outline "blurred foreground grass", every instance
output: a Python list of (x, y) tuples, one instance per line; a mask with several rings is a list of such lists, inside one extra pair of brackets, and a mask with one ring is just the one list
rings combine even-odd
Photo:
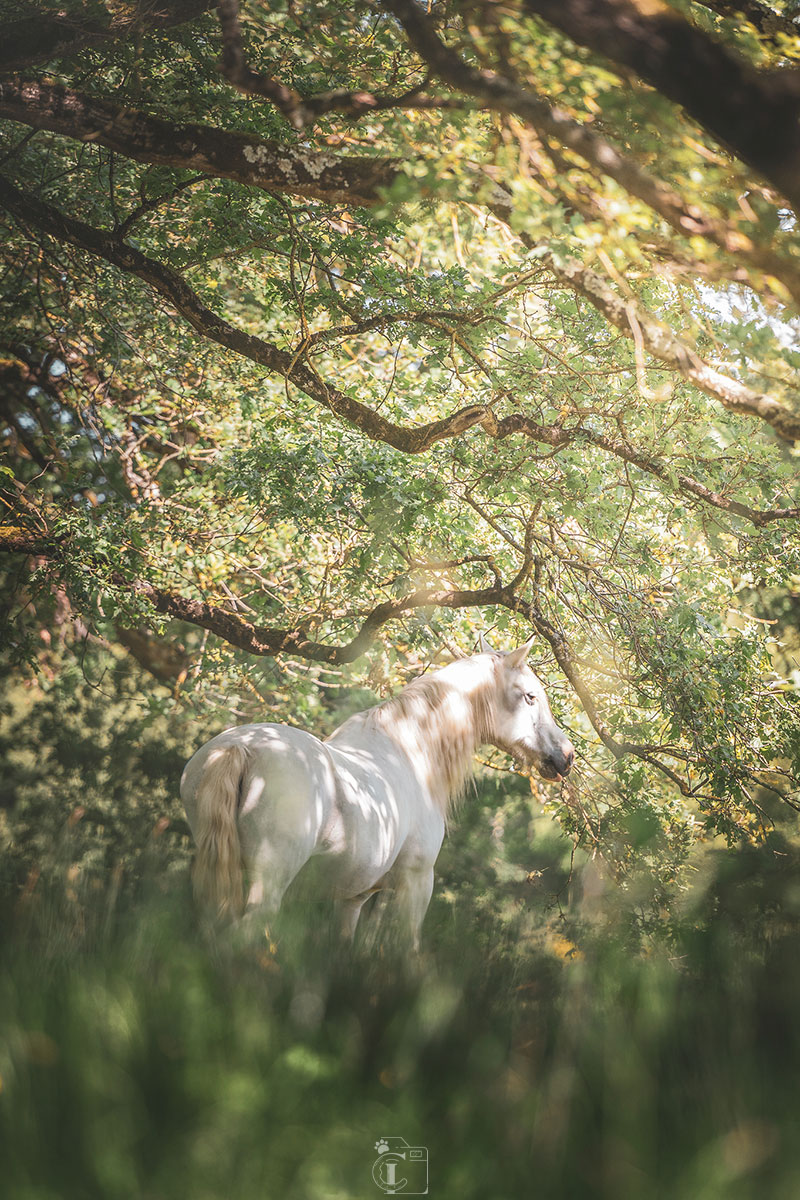
[(454, 905), (441, 887), (426, 923), (426, 953), (413, 969), (362, 948), (346, 954), (328, 935), (317, 911), (286, 918), (275, 954), (209, 943), (195, 926), (185, 869), (167, 872), (169, 853), (152, 847), (140, 876), (76, 872), (67, 865), (3, 892), (0, 970), (0, 1192), (17, 1200), (105, 1197), (330, 1200), (380, 1196), (371, 1176), (375, 1141), (389, 1135), (429, 1149), (430, 1195), (455, 1199), (539, 1197), (661, 1197), (679, 1200), (796, 1199), (800, 1194), (800, 1008), (800, 864), (794, 847), (776, 833), (763, 847), (710, 856), (702, 887), (674, 930), (670, 949), (634, 952), (615, 914), (581, 925), (559, 922), (564, 938), (537, 937), (535, 924), (495, 920), (462, 892)]

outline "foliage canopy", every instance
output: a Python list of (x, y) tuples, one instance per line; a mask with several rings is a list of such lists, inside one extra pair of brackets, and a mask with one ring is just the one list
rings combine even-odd
[(716, 830), (735, 840), (764, 827), (775, 793), (794, 805), (799, 741), (791, 652), (792, 590), (800, 573), (795, 442), (800, 435), (796, 306), (800, 298), (798, 37), (787, 4), (620, 0), (362, 0), (210, 5), (202, 0), (110, 5), (6, 3), (9, 33), (0, 60), (3, 321), (0, 414), (10, 465), (3, 468), (8, 640), (15, 658), (45, 662), (55, 637), (79, 655), (91, 638), (126, 648), (173, 692), (168, 702), (327, 723), (319, 688), (387, 687), (444, 650), (469, 651), (478, 629), (494, 629), (499, 644), (539, 634), (539, 669), (581, 755), (581, 779), (552, 804), (565, 823), (621, 865), (645, 856), (667, 883), (694, 835)]

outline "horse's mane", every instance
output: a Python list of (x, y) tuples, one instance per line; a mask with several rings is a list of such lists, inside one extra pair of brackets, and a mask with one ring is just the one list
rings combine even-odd
[(491, 661), (487, 654), (453, 663), (432, 675), (420, 677), (409, 684), (397, 695), (363, 714), (366, 725), (378, 729), (398, 742), (412, 760), (427, 784), (432, 796), (446, 815), (452, 801), (459, 796), (472, 773), (474, 752), (487, 736), (493, 724), (492, 718), (496, 691)]

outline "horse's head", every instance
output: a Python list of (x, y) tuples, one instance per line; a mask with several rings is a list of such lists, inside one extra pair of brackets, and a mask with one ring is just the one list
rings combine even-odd
[(575, 752), (571, 743), (555, 721), (542, 685), (526, 662), (533, 638), (517, 649), (505, 654), (491, 650), (481, 639), (481, 651), (493, 655), (496, 686), (489, 739), (493, 744), (507, 751), (527, 768), (534, 767), (545, 780), (558, 781), (568, 774), (574, 762)]

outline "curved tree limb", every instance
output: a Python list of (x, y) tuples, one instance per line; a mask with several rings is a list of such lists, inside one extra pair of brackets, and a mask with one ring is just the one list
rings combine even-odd
[[(99, 144), (136, 161), (195, 171), (271, 192), (337, 204), (373, 206), (401, 173), (400, 161), (384, 157), (348, 156), (299, 148), (245, 134), (197, 124), (177, 124), (103, 98), (89, 96), (66, 87), (17, 78), (0, 82), (0, 117), (85, 142)], [(517, 87), (514, 107), (503, 101), (499, 111), (513, 111), (524, 117), (540, 132), (555, 139), (648, 206), (682, 237), (701, 237), (741, 261), (780, 280), (800, 307), (800, 264), (762, 244), (692, 204), (688, 204), (667, 184), (653, 177), (578, 122), (538, 99), (531, 105)], [(490, 73), (476, 72), (440, 43), (442, 56), (461, 65), (449, 68), (453, 78), (466, 71), (485, 77)], [(483, 84), (471, 93), (494, 105), (494, 91)]]
[[(552, 445), (562, 444), (566, 432), (558, 426), (548, 427), (525, 421), (517, 413), (498, 421), (484, 405), (469, 405), (444, 418), (418, 426), (400, 426), (326, 382), (298, 356), (237, 328), (206, 307), (180, 274), (124, 242), (121, 238), (76, 220), (23, 193), (0, 176), (0, 203), (24, 224), (31, 223), (52, 236), (91, 253), (142, 279), (173, 306), (198, 333), (295, 383), (309, 397), (370, 438), (411, 454), (423, 453), (437, 442), (453, 438), (480, 424), (491, 436), (520, 432)], [(771, 399), (714, 370), (668, 330), (642, 310), (637, 310), (648, 350), (729, 408), (762, 418), (787, 438), (800, 437), (800, 419)], [(596, 274), (574, 262), (566, 268), (554, 268), (568, 286), (587, 295), (627, 336), (632, 336), (629, 308)], [(681, 476), (678, 489), (718, 508), (743, 516), (757, 524), (797, 515), (794, 509), (756, 510), (713, 492), (688, 476)], [(621, 443), (586, 430), (574, 430), (571, 438), (582, 437), (667, 482), (669, 475), (655, 460)]]
[[(111, 582), (117, 586), (127, 588), (150, 603), (159, 614), (208, 630), (229, 644), (256, 656), (273, 656), (283, 653), (330, 665), (341, 665), (353, 662), (367, 650), (384, 624), (407, 612), (424, 607), (462, 608), (483, 606), (510, 600), (510, 594), (501, 586), (472, 590), (439, 589), (435, 588), (418, 589), (396, 599), (376, 605), (362, 620), (354, 637), (339, 646), (311, 639), (303, 627), (281, 628), (259, 626), (247, 620), (243, 616), (206, 601), (181, 595), (158, 587), (143, 579), (130, 580), (118, 572), (112, 572)], [(54, 559), (63, 553), (67, 543), (9, 522), (0, 525), (0, 552), (29, 554)]]
[(496, 437), (502, 438), (518, 432), (534, 441), (554, 446), (563, 446), (582, 441), (589, 443), (657, 478), (684, 494), (721, 511), (740, 516), (760, 528), (775, 521), (800, 519), (800, 507), (789, 507), (759, 510), (713, 490), (684, 472), (670, 473), (664, 464), (653, 456), (635, 448), (618, 438), (613, 438), (583, 426), (570, 429), (557, 425), (543, 426), (525, 413), (513, 413), (497, 421), (494, 431)]
[(312, 661), (335, 665), (353, 662), (370, 647), (379, 628), (407, 612), (423, 607), (437, 607), (455, 609), (498, 606), (520, 613), (549, 644), (559, 666), (578, 696), (591, 723), (606, 746), (617, 756), (634, 751), (635, 747), (619, 743), (613, 738), (582, 677), (571, 649), (562, 634), (543, 615), (535, 604), (520, 597), (511, 588), (502, 585), (470, 590), (444, 589), (417, 589), (396, 600), (384, 602), (371, 610), (350, 642), (335, 646), (310, 639), (303, 629), (265, 629), (206, 602), (187, 598), (155, 588), (148, 583), (138, 582), (134, 586), (160, 613), (206, 628), (234, 646), (257, 655), (291, 654)]
[[(126, 587), (149, 602), (158, 613), (205, 629), (237, 648), (256, 656), (269, 657), (286, 654), (329, 665), (342, 665), (353, 662), (367, 650), (382, 626), (408, 612), (423, 607), (462, 608), (500, 606), (521, 614), (551, 646), (556, 660), (581, 701), (590, 720), (604, 744), (617, 756), (636, 749), (619, 743), (613, 738), (580, 674), (575, 658), (562, 634), (544, 616), (535, 604), (520, 597), (509, 587), (498, 584), (486, 588), (469, 590), (428, 588), (414, 590), (401, 597), (375, 606), (362, 621), (355, 635), (347, 642), (337, 645), (311, 639), (304, 628), (277, 628), (258, 626), (239, 615), (203, 600), (187, 597), (158, 587), (142, 579), (131, 580), (112, 572), (111, 583)], [(0, 552), (25, 553), (55, 559), (64, 547), (53, 539), (8, 524), (0, 527)]]
[(556, 276), (572, 289), (586, 297), (598, 311), (627, 337), (633, 339), (637, 334), (635, 322), (645, 347), (652, 356), (678, 372), (681, 376), (731, 411), (757, 417), (772, 426), (777, 434), (786, 441), (800, 440), (800, 416), (766, 394), (758, 392), (730, 376), (725, 375), (703, 360), (689, 343), (677, 336), (639, 303), (622, 299), (598, 273), (573, 259), (557, 261), (550, 259), (550, 264)]
[(420, 454), (436, 442), (455, 436), (478, 424), (485, 418), (486, 410), (483, 405), (467, 406), (443, 419), (412, 427), (400, 426), (335, 387), (324, 382), (300, 357), (233, 326), (205, 305), (179, 273), (144, 254), (115, 235), (88, 225), (22, 192), (0, 177), (0, 205), (15, 215), (23, 225), (31, 224), (55, 238), (101, 258), (144, 281), (169, 302), (198, 333), (294, 383), (312, 399), (374, 440), (379, 440), (407, 453)]
[[(563, 633), (541, 612), (536, 591), (531, 601), (517, 594), (513, 587), (500, 582), (482, 589), (418, 588), (397, 599), (376, 605), (363, 617), (354, 636), (347, 642), (336, 644), (312, 640), (303, 627), (281, 628), (258, 626), (243, 617), (204, 600), (186, 597), (139, 579), (132, 579), (112, 570), (109, 581), (115, 586), (125, 588), (148, 601), (159, 614), (205, 629), (231, 645), (255, 656), (270, 657), (284, 654), (328, 665), (350, 664), (369, 649), (381, 627), (411, 611), (429, 606), (454, 609), (500, 607), (519, 614), (549, 645), (557, 663), (581, 703), (589, 721), (605, 748), (616, 758), (631, 754), (647, 762), (674, 782), (685, 796), (695, 793), (658, 754), (675, 757), (673, 748), (618, 741), (607, 725), (581, 673), (578, 660)], [(65, 547), (54, 538), (8, 524), (0, 526), (0, 552), (21, 553), (57, 559)]]

